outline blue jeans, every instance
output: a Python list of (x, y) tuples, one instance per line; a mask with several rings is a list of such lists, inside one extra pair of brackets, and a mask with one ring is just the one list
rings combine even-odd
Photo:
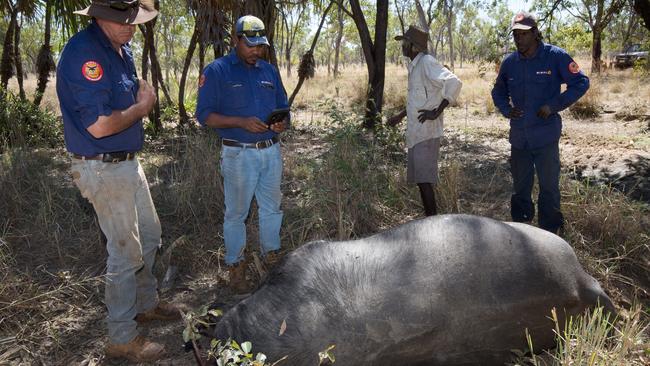
[(221, 174), (223, 178), (225, 210), (224, 221), (225, 261), (227, 265), (234, 265), (243, 259), (243, 254), (246, 244), (246, 234), (245, 221), (248, 215), (253, 196), (255, 196), (258, 205), (259, 227), (259, 239), (262, 255), (280, 248), (280, 230), (283, 214), (280, 209), (281, 195), (281, 183), (283, 166), (279, 142), (267, 148), (261, 149), (241, 147), (222, 146), (221, 157)]
[(537, 149), (521, 149), (511, 148), (511, 170), (514, 192), (511, 198), (511, 212), (512, 220), (516, 222), (531, 222), (534, 216), (535, 208), (531, 198), (535, 171), (537, 174), (539, 185), (538, 208), (538, 220), (540, 228), (555, 233), (563, 226), (564, 219), (560, 209), (560, 196), (559, 183), (560, 167), (559, 148), (557, 142)]
[(105, 289), (105, 303), (108, 309), (107, 324), (110, 343), (122, 344), (130, 342), (138, 333), (135, 316), (153, 308), (158, 304), (157, 281), (152, 272), (156, 251), (161, 243), (161, 226), (152, 200), (147, 181), (142, 168), (137, 160), (114, 163), (106, 163), (95, 160), (72, 160), (71, 171), (74, 181), (83, 196), (93, 204), (101, 228), (107, 239), (106, 249), (108, 253)]

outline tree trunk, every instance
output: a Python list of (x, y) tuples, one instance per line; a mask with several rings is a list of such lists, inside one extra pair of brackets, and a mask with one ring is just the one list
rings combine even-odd
[(22, 24), (22, 14), (20, 24), (17, 21), (14, 31), (14, 41), (15, 61), (16, 75), (17, 81), (19, 88), (19, 95), (21, 100), (24, 101), (26, 100), (26, 96), (24, 88), (23, 77), (24, 74), (20, 49), (20, 40)]
[(9, 79), (13, 76), (14, 61), (15, 53), (13, 49), (14, 39), (14, 32), (17, 22), (17, 10), (12, 10), (9, 24), (5, 36), (3, 47), (2, 59), (0, 63), (0, 93), (4, 93), (7, 89)]
[(40, 105), (44, 93), (49, 79), (49, 75), (51, 71), (55, 70), (55, 65), (51, 50), (51, 30), (52, 4), (53, 0), (47, 0), (45, 5), (46, 9), (45, 16), (44, 42), (39, 51), (37, 59), (38, 80), (37, 87), (33, 102), (36, 106)]
[(149, 56), (150, 52), (149, 50), (150, 44), (147, 35), (147, 28), (141, 24), (137, 26), (141, 32), (143, 36), (144, 41), (142, 54), (141, 65), (141, 71), (142, 73), (141, 78), (148, 81), (149, 79), (148, 75), (149, 73)]
[(161, 115), (160, 111), (159, 84), (160, 76), (159, 78), (160, 66), (157, 61), (154, 34), (154, 27), (156, 22), (156, 18), (152, 21), (145, 23), (146, 32), (146, 36), (149, 52), (148, 57), (151, 62), (151, 66), (152, 84), (155, 90), (156, 100), (154, 107), (150, 115), (150, 119), (154, 125), (154, 132), (156, 135), (162, 131), (162, 124), (160, 116)]
[(339, 64), (340, 50), (342, 41), (344, 24), (343, 21), (343, 12), (340, 6), (338, 7), (337, 16), (338, 26), (336, 39), (335, 44), (334, 70), (333, 73), (335, 78), (339, 76)]
[(449, 52), (450, 66), (453, 71), (454, 68), (454, 61), (455, 59), (453, 41), (453, 28), (454, 24), (453, 20), (454, 14), (453, 4), (453, 0), (447, 0), (445, 1), (447, 12), (447, 26), (448, 34), (449, 48)]
[(600, 66), (601, 66), (602, 45), (601, 42), (602, 31), (600, 27), (594, 26), (592, 30), (592, 64), (591, 73), (599, 74), (601, 70)]
[[(185, 87), (187, 79), (187, 75), (191, 65), (192, 59), (196, 46), (199, 36), (199, 26), (196, 22), (188, 47), (186, 55), (183, 69), (180, 82), (179, 89), (179, 94), (178, 103), (179, 107), (180, 127), (189, 124), (189, 119), (184, 105), (184, 101)], [(202, 73), (203, 70), (199, 71)]]
[(206, 48), (204, 43), (199, 41), (198, 43), (199, 49), (199, 71), (202, 72), (205, 66), (205, 60)]
[(363, 127), (370, 129), (374, 129), (382, 109), (384, 88), (385, 68), (386, 42), (388, 18), (388, 0), (377, 0), (376, 5), (375, 38), (375, 42), (373, 43), (366, 21), (361, 8), (359, 0), (350, 0), (353, 18), (359, 34), (368, 72), (369, 79), (365, 113)]

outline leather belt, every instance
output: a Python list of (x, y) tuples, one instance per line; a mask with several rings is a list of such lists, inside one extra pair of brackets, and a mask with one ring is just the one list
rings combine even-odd
[(86, 156), (77, 154), (73, 154), (72, 157), (76, 159), (83, 160), (98, 160), (104, 162), (115, 163), (127, 160), (131, 160), (135, 159), (136, 153), (134, 152), (113, 152), (111, 153), (105, 153), (92, 156)]
[(279, 137), (275, 136), (270, 139), (256, 142), (252, 143), (245, 143), (233, 140), (225, 139), (222, 140), (222, 144), (226, 146), (239, 147), (251, 148), (262, 149), (267, 148), (273, 145), (279, 141)]

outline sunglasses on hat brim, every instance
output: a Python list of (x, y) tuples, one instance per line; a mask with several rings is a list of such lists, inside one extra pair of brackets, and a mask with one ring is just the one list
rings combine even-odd
[(125, 11), (130, 9), (139, 7), (141, 1), (137, 0), (109, 0), (108, 4), (111, 9), (113, 9), (121, 11)]
[(238, 32), (239, 37), (240, 36), (244, 35), (249, 38), (254, 37), (262, 37), (266, 36), (266, 34), (265, 30), (247, 30), (249, 31), (244, 31)]

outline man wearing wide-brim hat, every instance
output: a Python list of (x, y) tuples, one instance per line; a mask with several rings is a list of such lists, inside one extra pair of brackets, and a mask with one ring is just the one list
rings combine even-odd
[(151, 196), (146, 178), (136, 156), (143, 146), (144, 134), (142, 120), (152, 109), (156, 99), (153, 88), (144, 80), (138, 80), (132, 53), (129, 43), (135, 32), (135, 27), (156, 17), (158, 13), (151, 4), (136, 0), (93, 0), (89, 7), (75, 13), (93, 18), (91, 24), (70, 39), (62, 52), (57, 69), (57, 89), (63, 120), (66, 147), (71, 157), (71, 171), (73, 180), (83, 196), (93, 204), (101, 229), (106, 236), (107, 266), (105, 289), (105, 303), (108, 309), (107, 324), (109, 341), (105, 350), (107, 356), (125, 358), (137, 362), (156, 361), (164, 356), (164, 346), (146, 339), (138, 334), (137, 324), (150, 320), (171, 320), (180, 318), (179, 307), (160, 301), (157, 294), (157, 281), (152, 272), (156, 251), (161, 243), (161, 226)]
[(428, 33), (417, 26), (411, 25), (405, 33), (394, 38), (402, 41), (402, 51), (404, 56), (408, 57), (411, 61), (408, 66), (408, 92), (406, 109), (388, 119), (387, 124), (393, 126), (407, 116), (406, 144), (408, 148), (407, 171), (407, 182), (418, 186), (421, 195), (425, 216), (437, 215), (437, 208), (434, 190), (434, 186), (438, 183), (438, 161), (440, 153), (440, 143), (443, 133), (443, 111), (451, 103), (455, 103), (461, 90), (462, 83), (454, 74), (441, 64), (431, 55), (427, 53)]

